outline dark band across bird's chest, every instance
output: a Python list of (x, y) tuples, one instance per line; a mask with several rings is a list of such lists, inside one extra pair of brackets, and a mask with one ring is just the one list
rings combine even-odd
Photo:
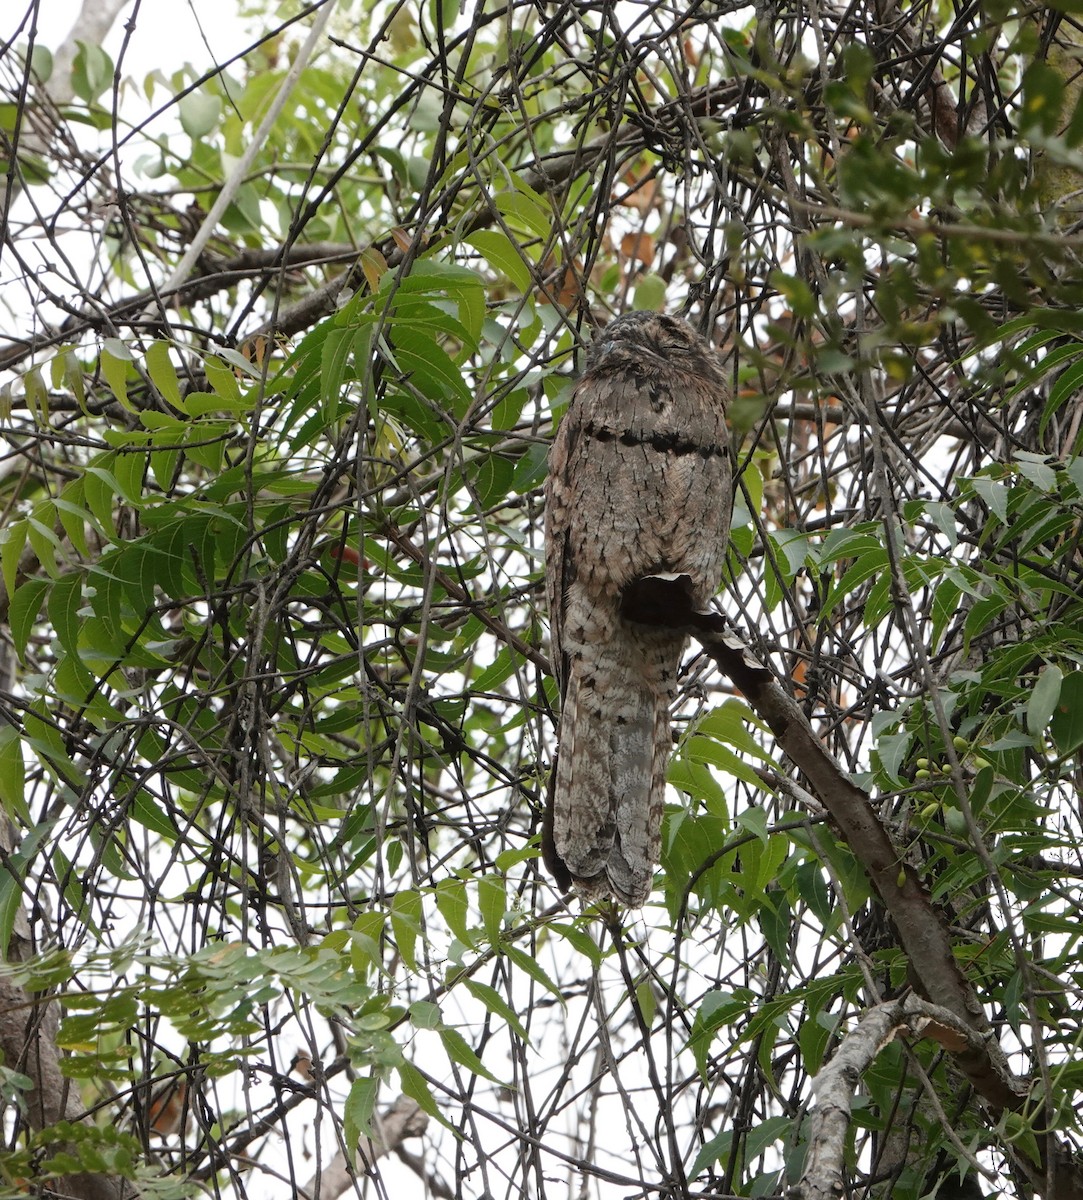
[(584, 424), (583, 431), (585, 437), (602, 443), (614, 441), (625, 446), (645, 446), (662, 453), (670, 453), (678, 457), (695, 454), (705, 460), (715, 457), (722, 457), (725, 453), (725, 448), (716, 443), (704, 444), (683, 434), (679, 430), (659, 431), (614, 428), (591, 421)]

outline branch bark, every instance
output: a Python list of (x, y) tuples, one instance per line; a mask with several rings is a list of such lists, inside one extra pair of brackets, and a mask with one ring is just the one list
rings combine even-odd
[[(622, 598), (622, 613), (630, 620), (684, 631), (695, 637), (770, 727), (781, 748), (801, 770), (867, 874), (894, 923), (921, 993), (950, 1017), (946, 1023), (966, 1034), (953, 1053), (953, 1059), (984, 1102), (994, 1121), (1007, 1111), (1022, 1111), (1030, 1095), (1027, 1082), (1013, 1075), (975, 990), (954, 957), (950, 935), (927, 892), (877, 816), (868, 794), (856, 785), (825, 748), (796, 702), (732, 632), (722, 614), (697, 612), (691, 605), (691, 581), (685, 576), (640, 578), (628, 587)], [(1037, 1167), (1021, 1154), (1015, 1156), (1016, 1165), (1029, 1176), (1032, 1187), (1052, 1200), (1083, 1200), (1083, 1169), (1066, 1148), (1049, 1141), (1048, 1161)], [(835, 1200), (843, 1193), (836, 1188), (830, 1195)]]
[(732, 680), (771, 729), (780, 746), (804, 774), (812, 792), (819, 798), (863, 867), (899, 931), (900, 940), (925, 995), (990, 1040), (959, 1054), (959, 1066), (995, 1112), (1018, 1108), (1026, 1088), (1012, 1076), (1000, 1047), (991, 1040), (991, 1027), (974, 990), (954, 958), (951, 940), (927, 893), (873, 809), (869, 795), (858, 787), (825, 749), (797, 703), (729, 629), (721, 614), (694, 612), (681, 580), (650, 578), (637, 581), (624, 594), (623, 615), (642, 623), (686, 629)]
[(415, 1101), (402, 1095), (376, 1119), (376, 1138), (362, 1140), (358, 1147), (358, 1159), (361, 1171), (356, 1171), (342, 1152), (338, 1153), (326, 1167), (317, 1170), (310, 1180), (298, 1190), (297, 1195), (302, 1200), (333, 1200), (354, 1186), (359, 1176), (371, 1170), (378, 1160), (399, 1147), (404, 1140), (421, 1135), (427, 1128), (428, 1118)]
[(911, 995), (879, 1005), (865, 1013), (818, 1075), (813, 1086), (814, 1102), (809, 1114), (808, 1143), (802, 1177), (793, 1192), (793, 1200), (836, 1200), (845, 1195), (845, 1154), (852, 1099), (864, 1074), (879, 1054), (896, 1036), (908, 1034), (933, 1038), (953, 1053), (983, 1052), (983, 1037), (952, 1012)]
[[(35, 1133), (64, 1121), (78, 1121), (84, 1116), (77, 1091), (60, 1071), (61, 1056), (56, 1041), (60, 1015), (57, 1001), (31, 992), (13, 980), (0, 977), (0, 1061), (30, 1078), (34, 1084), (26, 1096), (25, 1120)], [(83, 1172), (55, 1181), (60, 1193), (74, 1200), (137, 1200), (138, 1192), (123, 1179), (98, 1173)], [(21, 908), (16, 915), (9, 944), (4, 949), (4, 958), (10, 962), (25, 962), (32, 954), (30, 927), (25, 913)], [(0, 820), (0, 858), (6, 866), (16, 849), (16, 833), (9, 819), (4, 815)]]
[(72, 69), (79, 42), (90, 45), (100, 45), (112, 28), (121, 10), (128, 4), (130, 0), (84, 0), (77, 17), (69, 33), (53, 55), (53, 74), (46, 86), (46, 92), (57, 107), (61, 107), (73, 101)]

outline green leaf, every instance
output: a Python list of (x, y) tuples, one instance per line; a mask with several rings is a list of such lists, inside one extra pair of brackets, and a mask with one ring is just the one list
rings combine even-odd
[(220, 97), (205, 90), (190, 92), (179, 100), (178, 107), (181, 124), (185, 133), (194, 140), (203, 138), (217, 126), (222, 110), (222, 101)]
[(102, 374), (117, 400), (130, 412), (134, 412), (136, 408), (128, 401), (127, 382), (129, 367), (132, 357), (126, 346), (117, 339), (108, 339), (103, 345), (99, 358), (99, 366)]
[(640, 311), (659, 311), (663, 309), (666, 302), (667, 288), (664, 279), (654, 273), (647, 273), (636, 283), (633, 308)]
[(41, 848), (52, 835), (56, 822), (55, 818), (39, 824), (25, 833), (17, 849), (0, 864), (0, 957), (8, 958), (10, 954), (10, 942), (15, 922), (24, 902), (24, 883), (29, 866), (36, 858)]
[(416, 1029), (438, 1030), (443, 1024), (441, 1009), (435, 1002), (418, 1000), (412, 1003), (409, 1007), (410, 1020)]
[(836, 1031), (837, 1019), (829, 1013), (811, 1007), (812, 998), (810, 995), (808, 1012), (798, 1031), (798, 1040), (804, 1067), (811, 1074), (818, 1073), (823, 1063), (829, 1039)]
[(454, 1128), (440, 1110), (427, 1081), (419, 1070), (410, 1061), (403, 1061), (397, 1066), (402, 1092), (417, 1103), (423, 1111), (454, 1132)]
[(563, 1003), (564, 999), (562, 991), (545, 972), (535, 958), (526, 954), (518, 947), (507, 943), (502, 949), (502, 953), (518, 966), (522, 970)]
[(524, 495), (532, 491), (543, 482), (547, 473), (547, 451), (545, 445), (535, 444), (529, 446), (516, 463), (510, 481), (509, 492)]
[(767, 891), (760, 899), (758, 915), (760, 926), (769, 945), (781, 963), (786, 966), (790, 961), (790, 940), (792, 929), (792, 911), (784, 894), (780, 890)]
[(467, 237), (465, 241), (479, 251), (493, 269), (502, 274), (521, 292), (527, 292), (531, 284), (531, 272), (523, 252), (501, 231), (482, 230)]
[(121, 494), (120, 484), (109, 469), (114, 460), (116, 454), (112, 451), (98, 457), (85, 469), (82, 480), (86, 506), (96, 519), (103, 534), (112, 534), (113, 526), (113, 497)]
[(78, 788), (86, 784), (86, 773), (72, 762), (67, 752), (63, 736), (55, 723), (44, 718), (38, 712), (28, 711), (23, 718), (27, 744), (33, 749), (39, 760), (62, 781)]
[[(1050, 391), (1049, 397), (1044, 407), (1039, 424), (1039, 438), (1044, 437), (1047, 428), (1054, 415), (1071, 397), (1077, 395), (1083, 386), (1083, 357), (1065, 368)], [(1079, 349), (1083, 354), (1083, 345)]]
[(811, 545), (809, 540), (804, 534), (794, 531), (782, 531), (768, 535), (775, 550), (781, 557), (784, 577), (787, 583), (792, 583), (798, 571), (804, 567)]
[(657, 1002), (653, 988), (649, 979), (642, 979), (636, 987), (635, 992), (636, 1001), (639, 1007), (643, 1022), (648, 1029), (652, 1027), (657, 1013)]
[(502, 1018), (524, 1043), (530, 1043), (528, 1033), (519, 1016), (507, 1001), (493, 988), (487, 985), (467, 978), (463, 983), (468, 991), (491, 1012)]
[(971, 482), (975, 492), (986, 504), (993, 515), (1003, 524), (1008, 524), (1008, 514), (1009, 490), (1005, 484), (983, 476), (974, 478)]
[(769, 841), (768, 820), (766, 811), (762, 808), (757, 806), (751, 806), (737, 813), (736, 824), (759, 839), (766, 848)]
[(724, 1158), (728, 1158), (733, 1135), (731, 1130), (724, 1130), (707, 1141), (700, 1147), (692, 1164), (688, 1171), (689, 1182), (694, 1182), (700, 1173), (710, 1166)]
[(42, 378), (40, 370), (35, 367), (25, 372), (22, 380), (24, 393), (28, 407), (34, 416), (38, 424), (47, 424), (49, 416), (49, 392)]
[(761, 1156), (767, 1149), (788, 1136), (792, 1127), (792, 1118), (784, 1116), (777, 1116), (768, 1118), (751, 1129), (746, 1136), (744, 1148), (746, 1163), (750, 1163)]
[(170, 844), (178, 839), (178, 832), (170, 816), (158, 801), (145, 790), (141, 788), (136, 793), (128, 810), (131, 818), (160, 835)]
[(913, 732), (905, 731), (893, 734), (881, 734), (876, 743), (876, 752), (882, 768), (894, 785), (902, 782), (900, 771), (906, 760), (913, 737)]
[[(768, 838), (765, 846), (758, 841), (744, 846), (740, 850), (741, 865), (740, 882), (748, 895), (759, 899), (777, 878), (779, 871), (789, 854), (789, 844), (786, 838), (774, 834)], [(743, 826), (745, 811), (737, 815), (737, 823)]]
[(813, 317), (816, 312), (816, 301), (807, 283), (801, 278), (776, 270), (771, 273), (769, 282), (789, 304), (796, 316), (807, 318)]
[(544, 241), (549, 238), (552, 224), (551, 216), (539, 202), (536, 193), (525, 190), (504, 191), (497, 194), (495, 198), (496, 207), (511, 227), (532, 233)]
[(322, 348), (320, 385), (323, 413), (327, 424), (331, 425), (338, 419), (339, 405), (343, 382), (357, 332), (350, 328), (331, 328)]
[[(474, 271), (454, 263), (425, 258), (414, 262), (407, 277), (401, 279), (398, 272), (386, 272), (380, 282), (380, 291), (395, 289), (393, 303), (397, 309), (407, 313), (416, 302), (418, 294), (435, 296), (446, 295), (455, 301), (462, 334), (472, 343), (471, 348), (477, 349), (485, 317), (485, 294), (481, 277)], [(396, 345), (401, 324), (396, 318)]]
[(29, 811), (26, 804), (25, 793), (25, 765), (18, 731), (13, 725), (3, 724), (0, 728), (0, 804), (9, 816), (22, 822), (29, 823)]
[(762, 787), (762, 783), (754, 768), (740, 758), (730, 749), (714, 739), (703, 737), (697, 734), (687, 739), (682, 749), (682, 754), (692, 763), (708, 763), (747, 783), (753, 787)]
[(1047, 492), (1053, 492), (1057, 484), (1057, 476), (1054, 467), (1050, 464), (1048, 456), (1021, 451), (1017, 451), (1015, 466), (1020, 475), (1042, 491)]
[(828, 926), (835, 917), (836, 907), (833, 903), (820, 864), (816, 862), (805, 862), (797, 871), (795, 880), (799, 895), (824, 927)]
[(485, 1067), (480, 1058), (457, 1030), (450, 1028), (444, 1028), (439, 1031), (439, 1035), (450, 1058), (455, 1062), (464, 1067), (473, 1074), (482, 1076), (492, 1082), (500, 1084), (500, 1080)]
[(109, 56), (98, 44), (77, 41), (77, 50), (72, 67), (72, 86), (76, 96), (87, 102), (95, 101), (110, 85), (113, 79), (114, 71), (113, 63)]
[(1050, 732), (1058, 751), (1064, 757), (1076, 751), (1083, 743), (1083, 670), (1069, 672), (1062, 680), (1056, 707), (1052, 717)]
[(825, 612), (833, 608), (842, 599), (871, 579), (889, 580), (889, 562), (886, 550), (880, 545), (873, 550), (860, 556), (846, 571), (831, 591), (830, 597), (824, 607)]
[(498, 505), (507, 499), (514, 489), (512, 485), (512, 480), (517, 464), (506, 458), (488, 454), (470, 465), (473, 469), (473, 483), (480, 509), (484, 510)]
[(247, 408), (248, 404), (244, 399), (234, 368), (217, 356), (207, 356), (204, 360), (204, 368), (208, 382), (214, 393), (219, 399), (231, 405), (243, 405)]
[(505, 880), (498, 875), (487, 874), (478, 879), (478, 902), (485, 934), (492, 945), (499, 946), (503, 920), (506, 909), (506, 895)]
[(67, 573), (55, 581), (51, 589), (48, 604), (48, 616), (54, 632), (61, 646), (73, 656), (78, 656), (78, 639), (80, 624), (79, 612), (82, 602), (82, 575), (74, 573)]
[(1064, 99), (1065, 86), (1060, 71), (1044, 61), (1037, 59), (1028, 65), (1023, 77), (1023, 102), (1020, 114), (1020, 123), (1022, 128), (1050, 136), (1056, 134)]
[(455, 937), (466, 946), (473, 946), (476, 940), (468, 926), (469, 908), (465, 882), (458, 878), (442, 879), (437, 885), (435, 897), (438, 910), (444, 918)]
[(159, 340), (154, 342), (148, 347), (145, 357), (148, 373), (155, 386), (166, 401), (179, 411), (185, 412), (176, 371), (171, 359), (169, 343)]
[(360, 1078), (353, 1081), (344, 1106), (343, 1115), (343, 1138), (353, 1165), (357, 1165), (358, 1144), (362, 1134), (368, 1135), (371, 1131), (371, 1124), (380, 1082), (374, 1078)]
[(550, 933), (558, 935), (570, 944), (591, 963), (592, 967), (600, 966), (605, 957), (605, 953), (588, 931), (571, 924), (563, 923), (555, 923), (549, 926)]
[(14, 593), (9, 610), (9, 624), (13, 643), (18, 656), (25, 661), (26, 648), (50, 585), (48, 581), (38, 578), (31, 578), (20, 585)]
[(767, 727), (742, 700), (731, 698), (714, 708), (695, 724), (696, 734), (703, 734), (724, 742), (745, 753), (775, 765), (771, 757), (750, 732), (749, 724), (766, 734)]
[(54, 67), (54, 60), (52, 52), (45, 45), (35, 42), (31, 52), (31, 67), (41, 82), (48, 82), (52, 75)]
[(141, 507), (143, 502), (143, 491), (146, 463), (146, 458), (143, 453), (119, 453), (113, 461), (113, 474), (118, 484), (122, 497), (129, 503), (136, 507)]
[(416, 890), (408, 889), (397, 892), (392, 902), (390, 918), (392, 929), (396, 944), (408, 968), (416, 973), (419, 968), (415, 950), (417, 938), (423, 936), (422, 911), (422, 903), (420, 893)]
[(707, 1070), (710, 1047), (714, 1037), (719, 1030), (745, 1016), (753, 1005), (752, 994), (744, 990), (734, 993), (713, 988), (705, 994), (697, 1009), (688, 1043), (696, 1063), (697, 1069), (705, 1084), (708, 1080)]
[[(87, 525), (96, 526), (96, 522), (83, 504), (83, 480), (79, 478), (66, 485), (61, 496), (54, 499), (53, 504), (62, 525), (71, 542), (80, 555), (86, 558), (92, 557), (87, 535)], [(97, 532), (104, 534), (104, 530), (96, 529)]]
[[(1007, 1112), (1001, 1118), (999, 1123), (1007, 1140), (1030, 1159), (1033, 1164), (1040, 1164), (1042, 1157), (1034, 1130), (1024, 1115), (1014, 1112)], [(1083, 7), (1075, 11), (1083, 11)], [(1064, 11), (1074, 11), (1067, 8)]]
[(447, 406), (459, 417), (463, 414), (472, 397), (461, 371), (443, 348), (431, 335), (410, 328), (406, 329), (396, 328), (394, 352), (398, 369), (426, 396)]
[(5, 588), (8, 596), (12, 597), (17, 589), (19, 564), (26, 542), (28, 528), (26, 520), (10, 522), (0, 536), (0, 560)]
[(52, 501), (44, 501), (35, 506), (27, 520), (27, 537), (42, 566), (51, 577), (59, 577), (60, 569), (56, 560), (56, 552), (62, 548), (61, 539), (53, 527), (54, 511)]
[(493, 663), (478, 673), (473, 683), (474, 692), (478, 695), (491, 692), (507, 679), (515, 670), (519, 663), (518, 656), (512, 652), (510, 648), (504, 647), (497, 655)]
[(1063, 674), (1059, 667), (1052, 665), (1046, 665), (1039, 674), (1027, 704), (1026, 713), (1026, 720), (1028, 732), (1037, 737), (1042, 735), (1049, 724), (1057, 707), (1060, 696)]
[(385, 928), (386, 914), (380, 911), (368, 911), (360, 914), (353, 923), (353, 934), (351, 940), (351, 958), (355, 973), (363, 981), (371, 968), (383, 971), (383, 961), (381, 944)]

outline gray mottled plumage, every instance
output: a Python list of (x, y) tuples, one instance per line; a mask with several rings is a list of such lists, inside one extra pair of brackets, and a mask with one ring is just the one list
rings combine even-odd
[(638, 578), (669, 573), (689, 576), (694, 604), (702, 607), (717, 589), (726, 552), (732, 504), (731, 470), (724, 416), (728, 390), (712, 348), (682, 320), (654, 313), (635, 313), (620, 317), (599, 333), (551, 448), (546, 493), (546, 569), (553, 661), (562, 694), (559, 755), (550, 791), (544, 843), (544, 859), (560, 885), (593, 897), (611, 893), (629, 905), (640, 906), (649, 894), (659, 850), (667, 762), (671, 744), (670, 707), (686, 639), (665, 629), (632, 623), (620, 615), (621, 590)]

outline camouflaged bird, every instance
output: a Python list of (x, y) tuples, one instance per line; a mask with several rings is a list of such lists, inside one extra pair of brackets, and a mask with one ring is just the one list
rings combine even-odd
[(545, 862), (563, 891), (573, 885), (588, 899), (611, 893), (628, 905), (640, 906), (648, 897), (658, 856), (671, 732), (669, 711), (687, 638), (661, 627), (638, 624), (621, 616), (621, 591), (635, 580), (658, 575), (687, 575), (694, 607), (703, 607), (718, 587), (726, 552), (732, 505), (732, 482), (725, 414), (728, 389), (713, 349), (688, 324), (670, 316), (639, 312), (619, 317), (598, 334), (550, 451), (546, 499), (546, 574), (553, 662), (561, 693), (559, 752), (550, 791), (543, 845)]

